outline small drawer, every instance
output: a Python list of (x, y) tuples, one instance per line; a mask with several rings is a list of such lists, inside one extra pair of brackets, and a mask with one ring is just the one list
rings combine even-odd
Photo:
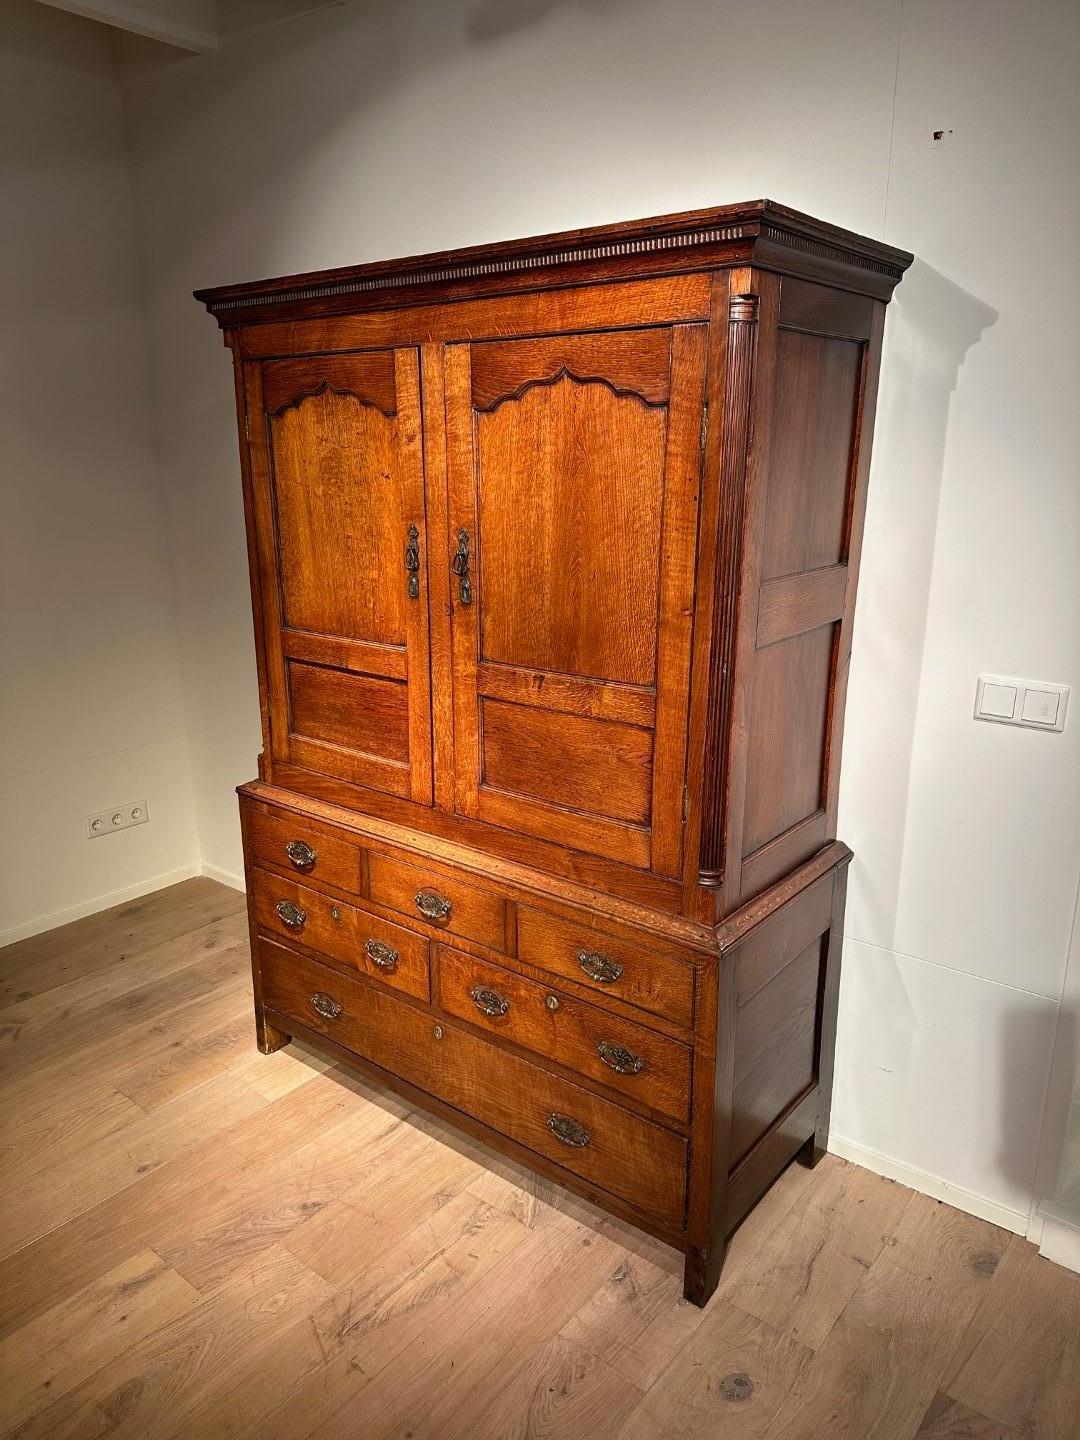
[(263, 1002), (277, 1024), (293, 1019), (497, 1131), (675, 1230), (684, 1224), (688, 1146), (685, 1139), (651, 1121), (502, 1049), (484, 1038), (377, 988), (365, 985), (268, 940), (259, 939), (258, 958)]
[(255, 916), (260, 929), (283, 939), (296, 941), (404, 992), (426, 1001), (431, 997), (427, 938), (285, 878), (257, 870), (253, 872)]
[(369, 857), (369, 895), (372, 902), (397, 910), (412, 919), (461, 936), (496, 950), (505, 950), (506, 909), (504, 899), (492, 893), (373, 852)]
[(439, 1000), (443, 1009), (607, 1085), (681, 1124), (689, 1115), (690, 1049), (678, 1042), (499, 966), (438, 946)]
[(253, 808), (248, 813), (248, 847), (250, 856), (255, 862), (288, 872), (301, 879), (318, 880), (347, 892), (356, 893), (359, 887), (359, 850), (327, 829), (285, 812), (276, 813)]
[(520, 960), (593, 987), (597, 993), (611, 995), (682, 1026), (691, 1026), (693, 1007), (693, 966), (675, 957), (643, 949), (594, 928), (585, 919), (580, 923), (520, 906), (518, 913), (518, 953)]

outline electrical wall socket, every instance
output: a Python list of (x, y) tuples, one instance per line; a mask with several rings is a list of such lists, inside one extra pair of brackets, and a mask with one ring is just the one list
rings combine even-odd
[(141, 800), (112, 807), (86, 817), (85, 825), (87, 838), (91, 839), (147, 822), (149, 818), (147, 802)]

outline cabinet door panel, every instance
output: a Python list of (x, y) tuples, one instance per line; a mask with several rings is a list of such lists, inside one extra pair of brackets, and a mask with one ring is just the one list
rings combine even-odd
[(446, 351), (446, 402), (451, 554), (467, 548), (467, 585), (459, 574), (452, 587), (456, 809), (462, 813), (669, 875), (678, 874), (682, 847), (682, 801), (704, 367), (704, 326), (682, 325), (632, 331), (452, 345)]
[(346, 355), (303, 357), (248, 366), (245, 375), (269, 675), (273, 758), (430, 804), (432, 798), (424, 487), (421, 455), (418, 358), (414, 349)]
[(580, 383), (565, 374), (553, 384), (536, 384), (520, 397), (476, 418), (476, 446), (480, 461), (480, 532), (484, 550), (481, 654), (486, 661), (630, 684), (651, 685), (655, 678), (658, 562), (662, 508), (666, 411), (632, 396), (618, 396), (603, 382)]

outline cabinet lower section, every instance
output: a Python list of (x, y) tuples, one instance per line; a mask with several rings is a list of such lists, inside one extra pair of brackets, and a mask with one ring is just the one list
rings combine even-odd
[(837, 843), (714, 930), (658, 913), (629, 918), (618, 904), (582, 887), (551, 894), (551, 880), (523, 869), (494, 868), (479, 852), (467, 864), (427, 853), (423, 836), (392, 840), (366, 829), (361, 818), (254, 783), (241, 794), (257, 1021), (264, 1050), (301, 1034), (530, 1166), (686, 1251), (687, 1298), (703, 1304), (716, 1285), (727, 1237), (796, 1152), (813, 1162), (826, 1140), (847, 849)]
[(296, 1020), (464, 1114), (469, 1115), (535, 1153), (675, 1228), (684, 1221), (687, 1153), (687, 1140), (469, 1032), (466, 1028), (430, 1014), (273, 943), (261, 939), (258, 951), (264, 1006), (282, 1024)]

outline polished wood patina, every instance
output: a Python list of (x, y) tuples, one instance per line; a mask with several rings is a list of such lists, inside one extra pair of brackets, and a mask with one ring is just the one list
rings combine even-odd
[(685, 1293), (700, 1305), (715, 1289), (727, 1238), (795, 1154), (813, 1164), (827, 1142), (847, 849), (835, 836), (842, 722), (885, 307), (911, 256), (765, 201), (201, 292), (234, 355), (263, 726), (259, 779), (241, 788), (258, 1036), (266, 1052), (299, 1035), (686, 1252)]

